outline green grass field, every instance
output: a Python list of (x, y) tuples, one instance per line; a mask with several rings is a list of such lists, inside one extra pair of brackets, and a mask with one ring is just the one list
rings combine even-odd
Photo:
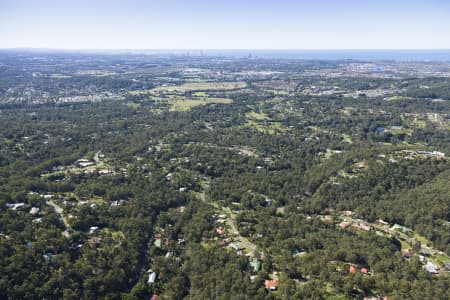
[(346, 133), (342, 134), (342, 137), (344, 141), (351, 144), (352, 143), (353, 143), (350, 135), (348, 134), (344, 134)]
[(210, 103), (214, 103), (229, 104), (233, 102), (231, 99), (223, 98), (199, 98), (195, 99), (181, 98), (181, 97), (168, 102), (172, 106), (170, 107), (170, 111), (187, 111), (196, 106), (210, 104)]
[(440, 254), (436, 254), (435, 257), (437, 260), (443, 264), (445, 264), (450, 262), (450, 258), (444, 256)]
[(181, 85), (175, 86), (170, 86), (158, 87), (151, 90), (154, 92), (163, 91), (170, 92), (179, 91), (177, 92), (198, 91), (204, 91), (209, 90), (213, 91), (228, 90), (232, 90), (244, 88), (248, 85), (244, 82), (197, 82), (195, 83), (186, 83)]
[(266, 114), (262, 113), (258, 113), (254, 111), (252, 111), (248, 113), (247, 112), (246, 117), (247, 119), (258, 120), (270, 120), (270, 119)]

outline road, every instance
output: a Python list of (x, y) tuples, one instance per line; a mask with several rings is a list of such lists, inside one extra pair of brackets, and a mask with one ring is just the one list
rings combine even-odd
[(60, 217), (64, 224), (66, 228), (66, 229), (63, 233), (65, 237), (69, 238), (70, 237), (70, 233), (69, 232), (70, 226), (67, 221), (64, 217), (63, 213), (63, 209), (58, 205), (51, 200), (46, 202), (48, 206), (49, 205), (52, 206), (57, 214), (59, 214)]
[[(206, 191), (209, 187), (209, 179), (206, 179), (203, 186), (204, 186), (203, 190), (198, 194), (199, 199), (203, 202), (211, 205), (217, 209), (222, 209), (227, 217), (226, 224), (229, 228), (234, 238), (234, 243), (236, 243), (241, 249), (245, 249), (246, 254), (253, 257), (256, 251), (257, 251), (257, 247), (254, 243), (250, 242), (247, 238), (240, 235), (238, 228), (236, 224), (236, 213), (232, 211), (229, 207), (221, 206), (217, 202), (213, 201), (207, 201), (205, 195)], [(260, 250), (261, 258), (263, 258), (263, 254)]]

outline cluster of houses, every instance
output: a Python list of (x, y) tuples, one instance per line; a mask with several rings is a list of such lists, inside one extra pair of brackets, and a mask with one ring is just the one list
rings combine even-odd
[(345, 219), (337, 225), (342, 229), (346, 229), (349, 227), (364, 231), (370, 231), (371, 227), (363, 220), (358, 219), (354, 219), (350, 218), (354, 215), (354, 212), (349, 210), (342, 212), (341, 216)]
[[(159, 228), (154, 231), (153, 236), (153, 246), (154, 246), (161, 251), (165, 252), (165, 258), (168, 259), (174, 257), (174, 251), (167, 249), (176, 242), (178, 245), (184, 244), (186, 242), (184, 239), (180, 238), (176, 241), (173, 240), (164, 234), (165, 229)], [(158, 272), (151, 268), (147, 270), (148, 277), (146, 282), (150, 286), (155, 283), (158, 279)], [(157, 295), (153, 293), (153, 296), (149, 299), (159, 299)], [(174, 258), (178, 261), (180, 261), (180, 258), (176, 257)]]
[[(222, 238), (227, 232), (224, 226), (226, 222), (226, 214), (213, 214), (213, 218), (217, 226), (215, 230), (216, 235), (219, 237), (218, 244), (221, 246), (228, 246), (235, 251), (236, 251), (237, 255), (244, 255), (243, 248), (237, 242), (233, 242), (233, 238), (229, 236)], [(250, 276), (250, 280), (253, 282), (256, 278), (258, 273), (261, 269), (261, 260), (258, 258), (251, 255), (253, 254), (246, 254), (249, 256)], [(278, 286), (279, 282), (275, 272), (271, 280), (266, 280), (265, 285), (266, 289), (271, 290), (276, 290)]]
[[(420, 262), (424, 263), (423, 267), (425, 271), (431, 274), (439, 274), (440, 270), (440, 267), (431, 261), (426, 259), (424, 255), (420, 254), (418, 256)], [(416, 255), (412, 249), (409, 249), (402, 252), (402, 256), (405, 260), (409, 260)], [(446, 271), (450, 272), (450, 262), (443, 265)]]
[[(20, 208), (25, 208), (26, 204), (22, 202), (20, 203), (6, 203), (6, 207), (9, 209), (14, 210), (16, 210)], [(35, 207), (34, 206), (30, 208), (29, 212), (31, 215), (35, 215), (39, 213), (41, 208)]]
[(437, 160), (443, 160), (447, 159), (444, 152), (436, 151), (422, 151), (406, 150), (402, 150), (400, 151), (396, 151), (395, 154), (398, 157), (404, 157), (402, 158), (407, 159), (426, 158), (433, 158)]
[(370, 231), (371, 229), (371, 227), (361, 220), (355, 220), (345, 221), (345, 220), (338, 224), (339, 228), (345, 229), (351, 226), (352, 227), (359, 230), (366, 231)]
[(116, 99), (117, 100), (119, 96), (117, 94), (109, 93), (98, 93), (96, 94), (86, 95), (68, 96), (60, 97), (56, 99), (56, 103), (76, 103), (95, 102), (100, 102), (100, 101)]
[(366, 275), (371, 275), (371, 274), (368, 268), (364, 267), (359, 268), (357, 265), (351, 264), (349, 266), (348, 272), (352, 274), (355, 274), (359, 272)]
[[(226, 215), (224, 214), (213, 214), (212, 217), (217, 225), (216, 230), (215, 228), (215, 233), (220, 237), (224, 236), (226, 234), (226, 230), (224, 226), (226, 222)], [(223, 238), (220, 238), (217, 243), (221, 246), (225, 246), (230, 244), (233, 240), (231, 237), (227, 237)]]
[(108, 168), (99, 168), (96, 164), (95, 162), (85, 159), (80, 159), (75, 162), (76, 166), (80, 168), (84, 169), (84, 173), (89, 174), (93, 174), (106, 175), (111, 174), (114, 172)]
[[(395, 223), (392, 227), (389, 227), (389, 223), (381, 219), (380, 219), (375, 222), (383, 227), (371, 226), (363, 220), (350, 218), (354, 213), (350, 211), (341, 212), (341, 216), (344, 220), (337, 225), (344, 230), (350, 227), (364, 231), (371, 231), (373, 227), (380, 228), (381, 231), (376, 230), (375, 234), (392, 236), (395, 232), (403, 234), (397, 235), (401, 239), (406, 239), (408, 243), (412, 243), (414, 239), (409, 237), (413, 231), (412, 229)], [(419, 255), (419, 259), (424, 265), (424, 269), (431, 274), (438, 274), (440, 270), (440, 267), (424, 256), (432, 254), (432, 252), (429, 247), (422, 245), (421, 253)], [(413, 250), (409, 249), (402, 252), (402, 256), (406, 261), (416, 255)], [(358, 272), (355, 266), (350, 266), (349, 270), (350, 274)], [(331, 216), (321, 216), (322, 221), (332, 221)], [(443, 266), (448, 271), (450, 271), (450, 263), (448, 263)], [(366, 268), (361, 268), (361, 273), (368, 274)]]
[(163, 237), (161, 233), (155, 233), (153, 236), (154, 240), (153, 245), (160, 249), (162, 249), (164, 245), (165, 246), (168, 247), (171, 242), (171, 240), (167, 237)]

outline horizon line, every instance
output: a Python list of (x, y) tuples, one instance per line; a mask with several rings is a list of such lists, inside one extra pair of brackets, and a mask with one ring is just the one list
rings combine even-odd
[(0, 50), (41, 50), (64, 51), (450, 51), (450, 48), (70, 48), (38, 47), (0, 47)]

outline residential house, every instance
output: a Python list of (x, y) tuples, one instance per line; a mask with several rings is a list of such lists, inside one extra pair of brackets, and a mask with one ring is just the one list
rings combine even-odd
[(25, 205), (25, 203), (6, 203), (6, 207), (9, 208), (13, 209), (11, 210), (16, 210), (16, 209), (21, 207)]
[(90, 227), (88, 234), (92, 234), (98, 230), (100, 228), (96, 226), (91, 226), (93, 227)]
[(429, 260), (424, 267), (427, 272), (431, 274), (438, 274), (439, 272), (439, 267), (431, 262)]
[(402, 257), (408, 260), (412, 257), (414, 256), (414, 252), (410, 249), (406, 250), (402, 252)]
[(353, 227), (360, 230), (366, 231), (370, 231), (371, 227), (363, 223), (358, 223), (356, 224), (352, 224), (352, 228)]
[(157, 273), (156, 272), (152, 272), (149, 276), (147, 283), (150, 285), (155, 282), (157, 277)]
[(159, 237), (158, 239), (155, 239), (154, 244), (157, 248), (161, 248), (162, 246), (162, 241)]
[(378, 222), (376, 223), (378, 223), (384, 226), (388, 226), (389, 224), (389, 223), (381, 219), (380, 219), (376, 221)]
[(329, 215), (324, 215), (326, 216), (322, 216), (320, 217), (321, 221), (326, 222), (331, 222), (333, 220), (331, 216)]
[(33, 215), (37, 214), (40, 210), (38, 207), (33, 207), (31, 208), (29, 213)]
[(390, 228), (391, 231), (398, 230), (398, 231), (402, 231), (404, 233), (408, 233), (412, 232), (412, 229), (408, 228), (404, 226), (402, 226), (398, 224), (394, 224), (394, 226)]
[(444, 266), (447, 271), (450, 272), (450, 262), (447, 262), (447, 264), (446, 262)]
[(351, 225), (351, 222), (347, 221), (344, 221), (340, 223), (339, 226), (340, 228), (345, 229)]
[(277, 290), (279, 283), (279, 281), (277, 280), (265, 280), (265, 287), (267, 290), (271, 290), (272, 291)]
[(237, 243), (233, 242), (234, 243), (230, 243), (230, 247), (235, 250), (237, 251), (241, 249), (241, 248)]
[(223, 227), (219, 227), (216, 229), (216, 233), (219, 235), (223, 235), (225, 233), (225, 229)]
[(102, 238), (100, 237), (91, 237), (89, 240), (89, 242), (96, 246), (100, 245), (102, 241)]
[(259, 271), (261, 267), (261, 262), (256, 258), (252, 258), (249, 264), (252, 269), (252, 272), (255, 273)]

